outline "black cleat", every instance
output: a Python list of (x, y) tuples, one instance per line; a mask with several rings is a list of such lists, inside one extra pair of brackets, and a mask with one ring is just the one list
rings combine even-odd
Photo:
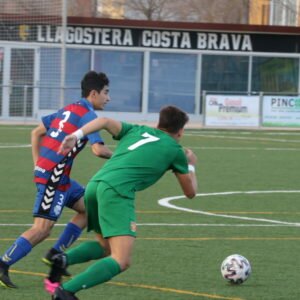
[(0, 266), (0, 285), (6, 288), (17, 288), (17, 286), (10, 280), (8, 271), (8, 267)]
[(51, 265), (49, 274), (48, 279), (52, 282), (61, 282), (63, 276), (67, 276), (64, 274), (69, 274), (67, 270), (67, 259), (65, 254), (63, 253), (59, 253), (61, 254), (57, 254), (52, 257), (52, 265)]
[(53, 262), (53, 256), (59, 253), (60, 253), (60, 252), (53, 248), (52, 248), (49, 250), (48, 251), (42, 259), (43, 262), (49, 266), (51, 266)]
[[(58, 251), (52, 248), (52, 250), (51, 248), (41, 260), (51, 268), (50, 273), (51, 274), (52, 272), (56, 272), (58, 266), (61, 270), (60, 271), (62, 276), (69, 277), (71, 277), (71, 275), (67, 270), (67, 266), (62, 267), (56, 264), (54, 264), (54, 260), (57, 255), (65, 255), (61, 252), (58, 252)], [(53, 266), (56, 265), (54, 268), (54, 270), (53, 271)], [(60, 264), (60, 262), (57, 263)]]
[(76, 297), (75, 294), (65, 290), (61, 287), (57, 287), (55, 291), (53, 297), (52, 295), (52, 300), (78, 300), (80, 299)]

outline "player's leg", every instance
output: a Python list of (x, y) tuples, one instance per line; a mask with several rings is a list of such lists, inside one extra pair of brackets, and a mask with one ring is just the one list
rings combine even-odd
[(33, 247), (48, 237), (57, 218), (61, 214), (61, 209), (57, 209), (61, 204), (61, 198), (64, 194), (56, 190), (53, 194), (54, 189), (50, 187), (52, 189), (51, 196), (47, 195), (47, 191), (49, 190), (49, 186), (38, 184), (37, 187), (37, 193), (33, 212), (34, 218), (34, 223), (32, 227), (17, 238), (14, 243), (10, 246), (0, 259), (0, 285), (7, 287), (14, 288), (16, 287), (11, 281), (9, 277), (9, 267), (24, 257), (31, 251)]
[(131, 236), (127, 235), (129, 236), (120, 236), (112, 237), (108, 239), (111, 250), (111, 258), (115, 260), (119, 265), (121, 269), (122, 272), (129, 268), (131, 264), (132, 253), (135, 240), (135, 236)]
[(109, 246), (108, 242), (104, 239), (102, 235), (101, 230), (99, 223), (99, 207), (97, 199), (98, 182), (90, 182), (87, 186), (85, 193), (85, 207), (87, 212), (88, 218), (88, 231), (92, 230), (97, 233), (96, 236), (97, 241), (89, 241), (81, 244), (77, 247), (69, 250), (67, 254), (67, 260), (69, 265), (85, 262), (91, 260), (100, 258), (106, 256), (110, 253)]
[(52, 282), (59, 282), (60, 278), (57, 270), (62, 270), (62, 269), (66, 270), (66, 268), (72, 265), (78, 264), (101, 258), (110, 255), (110, 250), (109, 245), (107, 240), (103, 239), (102, 234), (96, 234), (96, 240), (92, 241), (89, 241), (81, 243), (77, 246), (70, 249), (64, 253), (57, 254), (53, 258), (53, 262), (48, 278)]
[(96, 230), (99, 225), (104, 237), (107, 237), (111, 251), (111, 255), (107, 257), (103, 258), (96, 262), (84, 271), (62, 285), (63, 292), (74, 294), (83, 288), (89, 288), (99, 284), (104, 283), (128, 268), (130, 264), (133, 247), (136, 233), (134, 205), (134, 199), (124, 198), (117, 193), (109, 186), (104, 183), (100, 182), (97, 187), (98, 217), (98, 221), (88, 214), (88, 228)]
[(28, 230), (24, 232), (21, 236), (22, 237), (30, 242), (33, 248), (34, 247), (49, 236), (53, 227), (56, 221), (47, 219), (40, 217), (35, 217), (33, 226)]
[(0, 260), (0, 284), (5, 287), (9, 287), (12, 288), (16, 287), (11, 281), (8, 274), (9, 267), (15, 263), (20, 260), (25, 256), (31, 251), (33, 247), (48, 237), (55, 222), (47, 219), (41, 218), (34, 218), (34, 223), (32, 227), (17, 238), (13, 244), (9, 247), (3, 255)]
[(94, 241), (90, 241), (84, 242), (80, 244), (76, 247), (72, 248), (65, 253), (66, 257), (65, 261), (67, 265), (68, 266), (69, 266), (86, 262), (108, 256), (110, 253), (110, 249), (108, 241), (104, 239), (103, 238), (101, 234), (97, 234), (96, 236), (96, 240)]
[[(110, 252), (108, 242), (104, 239), (100, 233), (96, 237), (97, 241), (90, 241), (79, 244), (78, 246), (74, 248), (69, 250), (64, 254), (58, 254), (53, 257), (53, 263), (50, 270), (48, 277), (44, 281), (45, 288), (51, 295), (58, 284), (61, 280), (61, 274), (66, 271), (66, 268), (70, 265), (76, 264), (92, 260), (98, 259), (102, 257), (107, 256)], [(90, 218), (94, 218), (98, 224), (98, 204), (96, 199), (97, 183), (90, 183), (87, 187), (85, 194), (86, 209)], [(100, 232), (99, 225), (96, 231)]]
[(75, 181), (71, 179), (71, 185), (66, 194), (65, 195), (66, 199), (64, 199), (66, 206), (77, 212), (67, 224), (56, 242), (51, 249), (48, 250), (48, 251), (42, 260), (47, 264), (51, 265), (53, 261), (53, 256), (64, 251), (68, 248), (78, 239), (86, 225), (87, 222), (86, 217), (85, 207), (83, 197), (84, 192), (84, 188)]
[[(53, 294), (55, 290), (59, 285), (61, 281), (63, 274), (67, 272), (67, 267), (72, 265), (86, 262), (99, 259), (108, 256), (110, 252), (109, 246), (107, 240), (104, 240), (101, 235), (97, 234), (97, 240), (84, 242), (75, 247), (70, 249), (64, 253), (58, 254), (53, 257), (53, 263), (50, 269), (49, 275), (44, 281), (44, 288), (48, 293)], [(99, 243), (99, 239), (103, 240), (104, 242)]]
[(93, 264), (89, 267), (83, 272), (77, 275), (70, 280), (66, 282), (62, 285), (62, 289), (56, 290), (55, 295), (59, 291), (59, 293), (64, 293), (73, 295), (84, 288), (87, 289), (97, 285), (101, 284), (110, 280), (121, 272), (126, 270), (129, 267), (131, 259), (135, 237), (131, 236), (116, 236), (108, 239), (110, 245), (111, 251), (111, 256), (106, 257), (101, 259)]
[(52, 265), (53, 256), (64, 251), (68, 248), (78, 239), (82, 232), (82, 231), (86, 226), (86, 217), (83, 198), (82, 198), (74, 205), (74, 209), (77, 213), (66, 225), (63, 231), (55, 243), (52, 248), (50, 248), (42, 259), (47, 265)]

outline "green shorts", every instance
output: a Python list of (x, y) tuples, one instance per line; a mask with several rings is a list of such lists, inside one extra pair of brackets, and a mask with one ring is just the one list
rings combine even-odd
[(110, 186), (104, 182), (91, 181), (87, 185), (84, 196), (86, 209), (88, 217), (88, 225), (87, 230), (90, 231), (92, 230), (98, 233), (101, 233), (104, 238), (108, 238), (108, 237), (125, 235), (136, 236), (136, 225), (135, 204), (134, 199), (124, 197), (119, 194)]

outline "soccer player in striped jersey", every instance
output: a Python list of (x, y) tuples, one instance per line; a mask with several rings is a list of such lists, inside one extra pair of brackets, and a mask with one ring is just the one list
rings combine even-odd
[(97, 157), (110, 158), (112, 153), (105, 145), (99, 133), (92, 133), (77, 142), (73, 149), (65, 156), (58, 153), (59, 148), (65, 137), (84, 125), (97, 118), (96, 109), (101, 111), (109, 100), (109, 80), (105, 74), (89, 71), (83, 78), (81, 82), (82, 99), (77, 102), (64, 107), (55, 113), (42, 118), (42, 122), (32, 132), (31, 136), (33, 161), (35, 166), (34, 171), (34, 178), (37, 188), (37, 192), (33, 209), (34, 223), (30, 229), (21, 234), (2, 256), (0, 260), (0, 285), (11, 288), (17, 288), (9, 276), (9, 267), (14, 264), (28, 254), (32, 248), (49, 236), (52, 228), (66, 206), (74, 210), (76, 214), (69, 222), (56, 242), (42, 260), (51, 265), (53, 255), (63, 252), (67, 248), (80, 236), (82, 229), (86, 227), (86, 213), (83, 199), (84, 188), (74, 180), (69, 177), (74, 158), (84, 147), (89, 140), (92, 151)]

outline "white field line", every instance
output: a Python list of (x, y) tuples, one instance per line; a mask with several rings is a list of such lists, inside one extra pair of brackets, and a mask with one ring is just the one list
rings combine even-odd
[[(188, 212), (211, 216), (216, 217), (228, 218), (248, 221), (261, 222), (259, 223), (254, 223), (232, 224), (214, 223), (210, 224), (202, 223), (192, 223), (188, 224), (184, 223), (138, 223), (137, 226), (158, 226), (173, 227), (178, 226), (187, 227), (281, 227), (300, 227), (300, 223), (288, 222), (276, 220), (261, 218), (254, 218), (246, 217), (224, 214), (219, 214), (207, 212), (200, 210), (195, 210), (182, 207), (172, 204), (169, 202), (176, 200), (185, 198), (185, 196), (181, 195), (180, 196), (176, 196), (164, 198), (158, 201), (159, 205), (169, 208), (178, 210)], [(262, 194), (285, 193), (300, 193), (300, 190), (275, 190), (271, 191), (235, 191), (225, 192), (209, 193), (197, 194), (197, 198), (198, 197), (221, 196), (243, 194)], [(17, 227), (32, 226), (32, 224), (7, 224), (1, 223), (0, 227)], [(54, 225), (57, 226), (64, 226), (67, 224), (59, 224)], [(265, 223), (267, 224), (260, 224)]]
[[(15, 144), (1, 143), (0, 141), (0, 149), (4, 149), (17, 148), (31, 148), (31, 144), (17, 144), (13, 143)], [(111, 148), (112, 148), (116, 146), (117, 145), (106, 145)], [(89, 144), (88, 146), (90, 146)]]
[(27, 144), (13, 145), (1, 145), (1, 142), (0, 144), (0, 149), (4, 149), (17, 148), (31, 148), (31, 144)]
[[(269, 130), (264, 130), (266, 131), (260, 130), (243, 131), (245, 130), (241, 131), (238, 131), (238, 135), (258, 135), (256, 134), (265, 135), (273, 135), (277, 136), (280, 135), (291, 136), (295, 136), (300, 135), (300, 132), (291, 131), (291, 130), (270, 132)], [(193, 134), (220, 134), (220, 133), (228, 135), (236, 135), (237, 131), (235, 130), (234, 129), (230, 130), (223, 131), (213, 130), (206, 131), (200, 130), (190, 130), (186, 131), (186, 134), (192, 133)], [(35, 123), (34, 126), (27, 125), (23, 126), (21, 125), (14, 126), (10, 125), (6, 126), (0, 126), (0, 130), (6, 130), (4, 131), (11, 130), (20, 130), (31, 131), (36, 125)]]
[[(249, 135), (254, 133), (256, 132), (239, 132), (238, 134), (235, 132), (226, 132), (226, 135), (222, 134), (222, 135), (218, 134), (221, 133), (216, 131), (211, 131), (207, 133), (198, 131), (190, 131), (185, 133), (186, 136), (203, 137), (221, 139), (235, 139), (240, 140), (268, 142), (289, 143), (300, 143), (300, 140), (279, 139), (273, 138), (249, 137)], [(255, 151), (259, 150), (270, 151), (300, 151), (300, 149), (296, 148), (289, 148), (267, 147), (262, 148), (254, 147), (203, 147), (187, 146), (192, 149), (211, 150), (220, 150)], [(19, 145), (15, 143), (11, 144), (7, 143), (0, 143), (0, 149), (19, 148), (29, 148), (32, 146), (29, 144), (21, 144)], [(267, 132), (262, 133), (268, 135), (300, 135), (300, 133), (290, 132), (273, 133)], [(116, 147), (116, 145), (106, 145), (112, 148)], [(248, 135), (248, 136), (238, 136), (239, 135)], [(18, 129), (24, 129), (23, 127)]]
[[(289, 225), (287, 224), (232, 224), (210, 223), (193, 223), (195, 224), (182, 223), (137, 223), (137, 226), (162, 227), (299, 227), (294, 224), (294, 223)], [(9, 223), (11, 224), (0, 223), (0, 227), (30, 227), (34, 224)], [(55, 226), (60, 227), (66, 226), (66, 224), (57, 223), (59, 224), (55, 224)]]
[[(14, 126), (2, 124), (0, 124), (1, 126), (0, 125), (0, 130), (6, 130), (4, 131), (11, 130), (27, 130), (31, 131), (34, 127), (35, 126), (30, 126), (26, 125), (22, 126)], [(5, 126), (2, 126), (3, 125)]]
[[(300, 227), (300, 223), (290, 222), (261, 218), (255, 218), (238, 216), (226, 214), (220, 214), (212, 213), (200, 210), (196, 210), (183, 207), (172, 204), (169, 202), (176, 200), (185, 198), (185, 196), (177, 196), (164, 198), (159, 200), (158, 204), (165, 207), (177, 210), (194, 213), (199, 214), (216, 217), (223, 218), (237, 219), (240, 220), (267, 223), (287, 226)], [(227, 192), (209, 193), (197, 194), (197, 197), (221, 196), (227, 195), (246, 194), (262, 194), (285, 193), (300, 193), (300, 190), (281, 190), (277, 191), (275, 190), (273, 191), (233, 191)]]
[(169, 223), (142, 223), (136, 225), (141, 226), (152, 226), (173, 227), (295, 227), (295, 225), (273, 224), (230, 224), (212, 223), (199, 223), (191, 224), (177, 223), (179, 224), (173, 223), (175, 224)]
[(247, 136), (247, 137), (234, 136), (226, 135), (211, 135), (203, 134), (197, 133), (199, 134), (193, 134), (185, 133), (185, 136), (204, 137), (209, 138), (228, 139), (228, 140), (233, 139), (252, 141), (274, 142), (285, 143), (300, 143), (300, 140), (278, 139), (270, 138), (251, 137)]
[[(199, 146), (201, 147), (195, 146), (186, 146), (191, 149), (208, 150), (220, 150), (239, 151), (300, 151), (300, 148), (277, 148), (269, 147), (265, 148), (249, 147), (211, 147)], [(31, 144), (22, 144), (18, 145), (14, 144), (13, 145), (9, 145), (5, 143), (0, 143), (0, 149), (21, 148), (19, 149), (26, 148), (31, 148)], [(117, 146), (115, 145), (106, 145), (110, 148), (114, 148)]]
[(249, 147), (205, 147), (199, 146), (201, 147), (195, 146), (186, 146), (186, 147), (191, 149), (208, 150), (221, 150), (246, 151), (300, 151), (300, 148), (277, 148), (269, 147), (265, 148)]
[(232, 130), (234, 131), (225, 131), (227, 132), (221, 131), (215, 131), (211, 130), (207, 131), (198, 130), (198, 131), (189, 130), (185, 132), (187, 133), (185, 134), (196, 134), (194, 135), (201, 134), (222, 134), (224, 135), (225, 134), (229, 136), (232, 135), (258, 135), (256, 134), (263, 135), (268, 135), (281, 136), (279, 135), (286, 136), (296, 136), (300, 135), (300, 131), (296, 132), (289, 131), (283, 132), (279, 132), (259, 131), (254, 131), (256, 130), (250, 131), (239, 131), (239, 132)]

